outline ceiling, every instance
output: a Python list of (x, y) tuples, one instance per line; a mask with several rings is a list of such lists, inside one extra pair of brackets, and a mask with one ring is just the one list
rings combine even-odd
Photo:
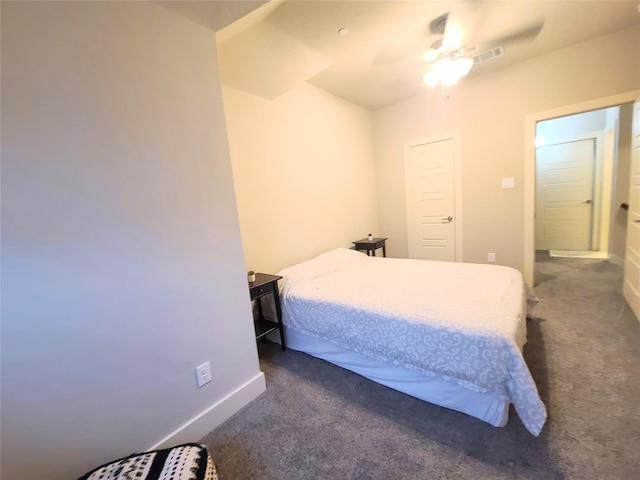
[[(474, 65), (466, 79), (489, 72), (596, 37), (640, 23), (640, 0), (630, 1), (478, 1), (474, 2), (446, 1), (326, 1), (275, 0), (262, 5), (246, 16), (217, 33), (218, 51), (222, 84), (273, 100), (300, 83), (306, 82), (369, 109), (373, 110), (416, 96), (428, 88), (421, 79), (428, 67), (421, 58), (424, 51), (442, 35), (430, 33), (429, 23), (440, 15), (462, 8), (473, 10), (473, 24), (468, 29), (469, 41), (475, 48), (472, 55), (500, 45), (496, 39), (508, 37), (538, 25), (543, 27), (537, 34), (504, 44), (504, 55)], [(342, 28), (349, 28), (349, 35), (342, 36), (338, 32)]]
[(229, 0), (225, 1), (221, 0), (152, 0), (156, 3), (178, 14), (196, 22), (204, 26), (209, 29), (216, 31), (221, 29), (241, 18), (268, 2), (265, 0), (249, 0), (235, 1)]

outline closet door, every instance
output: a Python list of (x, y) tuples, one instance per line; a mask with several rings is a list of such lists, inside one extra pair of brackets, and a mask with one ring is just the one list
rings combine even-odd
[(405, 168), (408, 248), (409, 258), (446, 261), (460, 261), (462, 257), (461, 250), (461, 206), (459, 200), (459, 136), (457, 132), (410, 142), (405, 147)]

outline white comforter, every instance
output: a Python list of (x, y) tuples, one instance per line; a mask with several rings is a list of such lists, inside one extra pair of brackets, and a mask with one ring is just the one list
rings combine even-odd
[(281, 293), (284, 324), (307, 334), (333, 342), (342, 347), (382, 361), (458, 383), (472, 390), (493, 395), (513, 403), (521, 419), (530, 432), (538, 436), (546, 420), (546, 410), (522, 355), (522, 348), (526, 340), (526, 290), (520, 271), (500, 266), (371, 257), (349, 249), (337, 249), (281, 271)]

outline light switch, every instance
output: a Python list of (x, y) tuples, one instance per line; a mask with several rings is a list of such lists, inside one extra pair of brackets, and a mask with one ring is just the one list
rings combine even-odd
[(508, 188), (514, 188), (514, 178), (503, 178), (501, 184), (501, 185), (503, 189)]

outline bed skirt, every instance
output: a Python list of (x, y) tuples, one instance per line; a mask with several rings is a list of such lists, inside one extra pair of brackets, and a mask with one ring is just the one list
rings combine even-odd
[[(490, 395), (472, 391), (455, 383), (440, 379), (426, 377), (416, 372), (373, 359), (358, 353), (347, 350), (331, 342), (314, 337), (285, 326), (285, 331), (288, 348), (309, 354), (356, 373), (380, 384), (436, 405), (464, 413), (497, 427), (504, 427), (508, 421), (509, 403)], [(278, 336), (269, 336), (270, 340), (280, 342)]]

